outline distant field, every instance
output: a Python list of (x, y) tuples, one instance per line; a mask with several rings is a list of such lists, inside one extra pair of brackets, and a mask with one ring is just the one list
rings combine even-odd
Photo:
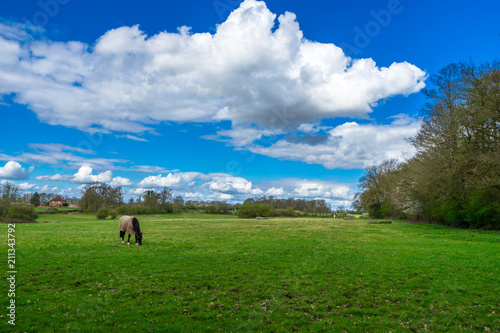
[[(93, 215), (41, 215), (39, 221), (57, 221), (61, 223), (20, 224), (16, 226), (17, 275), (16, 332), (164, 332), (288, 332), (292, 331), (339, 332), (462, 332), (500, 332), (500, 233), (451, 229), (442, 226), (396, 222), (392, 224), (369, 225), (366, 221), (301, 218), (292, 219), (242, 220), (233, 217), (198, 214), (158, 215), (139, 217), (144, 234), (143, 247), (121, 245), (116, 221), (98, 221)], [(6, 286), (4, 278), (0, 307), (2, 326), (8, 328)], [(7, 264), (6, 225), (1, 225), (4, 237), (0, 250)]]

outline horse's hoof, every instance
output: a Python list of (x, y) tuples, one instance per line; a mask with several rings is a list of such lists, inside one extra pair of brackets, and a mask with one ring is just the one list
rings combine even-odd
[(137, 244), (136, 242), (136, 246), (139, 246), (138, 242)]
[(130, 245), (130, 243), (127, 243), (127, 245)]
[(122, 241), (122, 244), (124, 244), (124, 241)]

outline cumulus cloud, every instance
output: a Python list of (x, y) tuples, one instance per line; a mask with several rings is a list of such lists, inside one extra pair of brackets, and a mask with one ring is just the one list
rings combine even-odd
[(93, 174), (93, 169), (89, 166), (81, 166), (76, 174), (67, 174), (63, 175), (59, 174), (51, 175), (39, 176), (35, 177), (36, 180), (41, 181), (68, 181), (72, 183), (79, 184), (85, 184), (95, 182), (108, 183), (112, 181), (112, 180), (116, 183), (130, 182), (129, 180), (121, 177), (117, 177), (114, 179), (112, 179), (112, 171), (108, 170), (100, 173), (96, 175)]
[[(139, 134), (151, 130), (153, 125), (164, 121), (187, 122), (210, 122), (229, 119), (234, 126), (244, 127), (253, 124), (265, 129), (296, 128), (302, 124), (333, 117), (365, 117), (380, 100), (397, 95), (409, 95), (424, 88), (425, 72), (408, 62), (394, 63), (388, 67), (378, 67), (372, 59), (351, 59), (337, 46), (305, 39), (294, 14), (287, 12), (278, 16), (270, 11), (263, 1), (246, 0), (212, 33), (191, 33), (189, 27), (181, 27), (178, 32), (162, 32), (149, 37), (136, 26), (114, 29), (105, 33), (91, 46), (77, 41), (57, 42), (38, 37), (40, 33), (25, 25), (0, 23), (0, 96), (15, 94), (15, 102), (27, 105), (43, 122), (71, 127), (91, 132)], [(243, 144), (246, 138), (231, 137)], [(145, 140), (136, 136), (130, 136), (135, 140)]]
[(132, 184), (131, 180), (127, 178), (119, 177), (120, 176), (113, 178), (109, 185), (113, 187), (118, 187), (131, 186)]
[(370, 124), (362, 125), (355, 122), (349, 122), (331, 129), (322, 137), (316, 138), (317, 143), (311, 142), (311, 136), (298, 137), (293, 140), (282, 139), (267, 147), (256, 144), (247, 147), (252, 152), (280, 159), (300, 161), (310, 164), (319, 164), (329, 169), (340, 168), (348, 169), (353, 168), (365, 168), (372, 165), (377, 165), (385, 160), (393, 158), (401, 161), (415, 153), (414, 149), (406, 139), (416, 135), (421, 125), (420, 121), (406, 117), (400, 116), (390, 125), (378, 125)]
[(58, 187), (51, 186), (47, 185), (42, 186), (44, 187), (39, 187), (37, 186), (36, 188), (39, 192), (44, 193), (57, 193), (61, 191)]
[(254, 187), (251, 182), (241, 177), (237, 177), (227, 174), (216, 173), (218, 174), (209, 174), (211, 180), (204, 185), (211, 191), (214, 192), (228, 194), (244, 194), (259, 195), (265, 193), (260, 189)]
[(170, 173), (164, 177), (160, 174), (156, 176), (150, 176), (145, 178), (139, 182), (138, 186), (144, 188), (161, 188), (166, 187), (175, 189), (186, 186), (194, 180), (203, 174), (196, 172), (185, 172), (183, 173)]
[(260, 188), (267, 189), (265, 194), (297, 198), (314, 199), (322, 199), (329, 200), (330, 202), (342, 200), (343, 201), (348, 201), (352, 200), (356, 191), (354, 188), (354, 184), (340, 183), (334, 181), (330, 181), (317, 179), (312, 180), (295, 178), (287, 178), (273, 181), (266, 181), (259, 184)]
[(191, 189), (197, 189), (201, 191), (208, 191), (212, 193), (234, 194), (259, 195), (264, 193), (261, 189), (257, 188), (249, 181), (241, 177), (237, 177), (229, 174), (221, 173), (214, 173), (206, 174), (198, 172), (179, 172), (175, 173), (170, 173), (165, 176), (160, 175), (154, 176), (148, 176), (138, 183), (136, 187), (143, 188), (160, 188), (167, 187), (176, 190), (180, 189), (187, 192)]
[(18, 187), (23, 191), (29, 191), (34, 189), (38, 187), (36, 184), (30, 184), (26, 182), (27, 183), (24, 183), (18, 184)]
[(4, 167), (0, 167), (0, 179), (19, 180), (27, 179), (29, 175), (33, 170), (33, 166), (32, 168), (31, 166), (29, 172), (26, 172), (26, 171), (18, 162), (14, 161), (8, 161), (5, 165)]
[(74, 183), (82, 184), (96, 182), (107, 183), (112, 180), (112, 173), (110, 170), (94, 175), (92, 174), (93, 170), (91, 167), (86, 166), (82, 166), (70, 181)]
[(285, 192), (283, 188), (284, 187), (278, 188), (273, 187), (269, 189), (264, 193), (268, 196), (280, 196), (285, 195)]

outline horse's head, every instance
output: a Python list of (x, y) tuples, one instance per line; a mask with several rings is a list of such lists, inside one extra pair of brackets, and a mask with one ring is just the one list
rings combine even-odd
[(142, 241), (143, 233), (141, 232), (139, 223), (138, 219), (134, 217), (132, 221), (133, 227), (136, 233), (136, 237), (139, 245), (142, 245)]

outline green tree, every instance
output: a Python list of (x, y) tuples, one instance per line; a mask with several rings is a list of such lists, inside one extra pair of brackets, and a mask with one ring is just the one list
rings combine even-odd
[(173, 190), (168, 188), (164, 187), (160, 193), (159, 192), (160, 196), (159, 202), (163, 213), (168, 213), (173, 211), (173, 206), (172, 208), (173, 200)]
[(80, 207), (82, 211), (90, 212), (95, 214), (101, 207), (114, 208), (118, 208), (123, 202), (123, 191), (120, 187), (114, 188), (106, 184), (102, 183), (91, 183), (93, 184), (88, 184), (84, 187), (83, 192), (82, 198), (80, 200)]
[(21, 192), (20, 188), (13, 183), (9, 182), (3, 182), (5, 183), (0, 183), (0, 200), (4, 202), (5, 204), (9, 205), (16, 202), (20, 202), (19, 201), (21, 197)]
[(396, 204), (395, 197), (396, 185), (398, 180), (399, 164), (396, 160), (392, 159), (383, 162), (378, 166), (373, 166), (366, 169), (365, 174), (359, 181), (359, 186), (362, 191), (356, 195), (353, 207), (358, 210), (368, 212), (371, 216), (376, 218), (393, 216), (399, 208)]
[(30, 202), (33, 206), (37, 207), (40, 206), (41, 201), (40, 200), (40, 194), (39, 196), (38, 192), (35, 192), (31, 197)]
[(150, 214), (155, 213), (159, 213), (161, 210), (161, 194), (157, 193), (153, 190), (147, 190), (143, 192), (143, 198), (142, 207), (147, 208), (147, 212)]

